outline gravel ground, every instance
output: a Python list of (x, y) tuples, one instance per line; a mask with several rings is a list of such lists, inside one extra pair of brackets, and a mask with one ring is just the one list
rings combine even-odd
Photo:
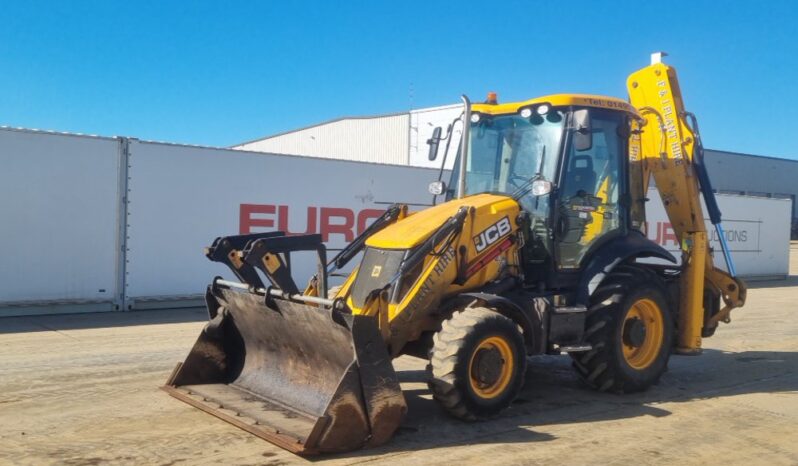
[[(798, 464), (798, 320), (798, 260), (793, 260), (792, 276), (787, 281), (752, 283), (746, 307), (733, 313), (733, 323), (722, 326), (714, 337), (705, 341), (705, 353), (699, 357), (674, 356), (660, 384), (645, 393), (623, 396), (595, 393), (582, 386), (571, 371), (567, 356), (531, 358), (523, 396), (503, 417), (489, 422), (467, 424), (447, 418), (431, 399), (423, 379), (424, 362), (406, 356), (395, 361), (410, 409), (405, 425), (390, 443), (380, 448), (310, 460), (325, 464), (385, 463), (390, 464), (452, 464), (457, 462), (507, 464)], [(254, 464), (273, 465), (309, 462), (176, 400), (159, 390), (177, 361), (182, 360), (205, 322), (202, 309), (0, 319), (0, 463), (15, 464)], [(791, 254), (798, 259), (798, 244), (793, 244)]]

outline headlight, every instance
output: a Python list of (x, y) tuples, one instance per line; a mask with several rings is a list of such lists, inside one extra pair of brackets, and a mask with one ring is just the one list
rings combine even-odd
[(550, 193), (552, 189), (552, 183), (546, 180), (535, 180), (532, 184), (531, 191), (534, 196), (542, 196)]
[(428, 185), (428, 189), (429, 193), (437, 196), (443, 194), (445, 190), (445, 183), (442, 181), (433, 181)]

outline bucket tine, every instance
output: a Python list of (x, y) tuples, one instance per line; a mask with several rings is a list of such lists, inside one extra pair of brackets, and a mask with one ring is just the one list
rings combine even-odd
[(300, 292), (292, 277), (289, 269), (280, 254), (288, 255), (293, 251), (323, 251), (324, 247), (321, 235), (316, 234), (308, 235), (286, 236), (262, 238), (249, 242), (243, 252), (243, 261), (248, 264), (262, 271), (274, 286), (290, 294), (296, 294)]
[(221, 237), (216, 238), (210, 247), (206, 248), (205, 253), (206, 257), (212, 261), (222, 263), (228, 266), (238, 279), (245, 283), (255, 287), (264, 287), (263, 282), (251, 265), (244, 262), (239, 256), (239, 252), (245, 249), (246, 245), (251, 242), (260, 239), (284, 236), (284, 232), (270, 232), (266, 233), (262, 233)]

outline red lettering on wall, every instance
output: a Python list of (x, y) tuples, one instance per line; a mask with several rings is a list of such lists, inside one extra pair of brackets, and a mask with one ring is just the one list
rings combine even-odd
[[(289, 235), (296, 235), (322, 233), (323, 241), (328, 242), (331, 235), (342, 235), (346, 242), (351, 242), (357, 234), (361, 234), (373, 221), (385, 212), (381, 209), (365, 209), (356, 212), (349, 208), (319, 207), (310, 206), (306, 208), (304, 227), (300, 226), (296, 231), (291, 231), (289, 214), (292, 209), (287, 205), (257, 204), (240, 204), (239, 234), (249, 234), (261, 229), (277, 230), (282, 231)], [(298, 211), (293, 214), (297, 216)]]
[(361, 234), (366, 228), (371, 223), (370, 220), (378, 218), (386, 211), (378, 209), (364, 209), (358, 213), (357, 218), (357, 235)]
[[(320, 232), (322, 235), (322, 241), (327, 242), (331, 234), (339, 234), (344, 235), (346, 242), (351, 242), (354, 238), (353, 228), (354, 226), (354, 214), (352, 210), (344, 208), (334, 208), (322, 207), (320, 210)], [(335, 223), (331, 223), (333, 218), (342, 219), (344, 222), (339, 221)]]
[(304, 232), (291, 232), (289, 229), (289, 207), (281, 204), (278, 208), (278, 230), (283, 231), (288, 235), (292, 235), (311, 234), (317, 232), (317, 226), (316, 222), (317, 218), (317, 207), (307, 207), (306, 228)]
[[(679, 240), (675, 233), (671, 223), (665, 222), (657, 222), (653, 225), (648, 222), (646, 222), (647, 237), (663, 247), (667, 246), (669, 242), (676, 246), (680, 246)], [(650, 227), (654, 227), (652, 232)]]
[(665, 246), (667, 245), (668, 241), (671, 241), (674, 245), (679, 246), (679, 241), (674, 231), (671, 223), (662, 223), (662, 245)]
[(241, 204), (240, 207), (239, 230), (239, 234), (247, 234), (251, 233), (253, 227), (272, 228), (274, 227), (274, 221), (272, 218), (260, 217), (253, 218), (253, 214), (270, 215), (275, 214), (275, 205)]

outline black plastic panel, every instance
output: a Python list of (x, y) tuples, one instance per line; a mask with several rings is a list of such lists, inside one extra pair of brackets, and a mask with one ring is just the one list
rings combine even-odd
[(385, 287), (397, 272), (406, 252), (405, 250), (391, 250), (371, 248), (366, 248), (362, 262), (358, 270), (358, 274), (353, 284), (351, 297), (354, 305), (361, 308), (365, 303), (367, 297), (372, 291)]

